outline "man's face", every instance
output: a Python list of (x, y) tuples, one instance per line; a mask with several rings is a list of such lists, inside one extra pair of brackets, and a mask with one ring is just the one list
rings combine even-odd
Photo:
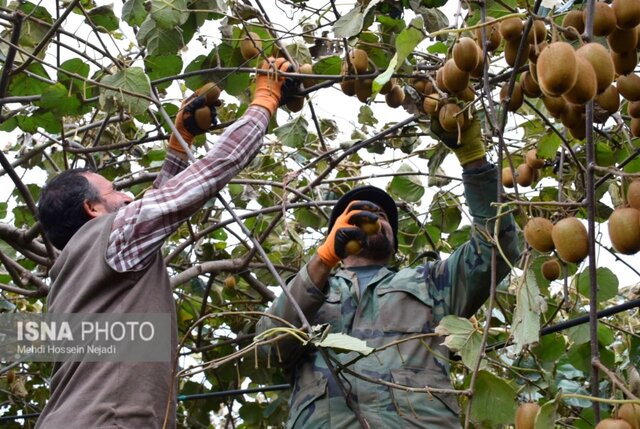
[(359, 256), (376, 261), (388, 260), (394, 254), (394, 238), (393, 231), (387, 217), (386, 213), (382, 210), (378, 210), (374, 212), (379, 218), (381, 229), (379, 233), (372, 235), (368, 237), (368, 247), (365, 247), (359, 254)]
[(102, 215), (116, 212), (119, 209), (134, 200), (124, 192), (116, 191), (114, 184), (102, 176), (98, 174), (90, 172), (82, 174), (98, 192), (100, 196), (100, 201), (96, 202), (85, 202), (85, 210), (89, 216), (93, 218)]

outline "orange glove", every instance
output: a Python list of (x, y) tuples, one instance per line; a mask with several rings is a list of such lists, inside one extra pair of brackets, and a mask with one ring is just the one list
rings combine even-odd
[[(211, 84), (206, 84), (189, 97), (183, 101), (180, 110), (176, 116), (175, 127), (188, 145), (191, 146), (195, 136), (204, 133), (213, 125), (217, 125), (217, 115), (215, 107), (221, 104), (217, 97), (212, 97), (208, 94)], [(180, 153), (185, 153), (185, 151), (175, 135), (171, 133), (168, 147)], [(214, 84), (212, 88), (216, 88)]]
[(262, 70), (269, 70), (268, 74), (257, 74), (256, 81), (256, 88), (253, 101), (250, 105), (257, 105), (266, 108), (273, 115), (280, 103), (282, 87), (285, 79), (277, 74), (289, 71), (291, 64), (283, 58), (279, 58), (275, 59), (271, 57), (268, 60), (263, 62), (260, 68)]
[(318, 249), (317, 253), (324, 264), (330, 267), (336, 266), (340, 260), (344, 258), (350, 253), (347, 244), (353, 241), (360, 243), (358, 249), (367, 246), (367, 234), (360, 228), (364, 224), (378, 222), (378, 216), (372, 212), (377, 211), (382, 211), (378, 206), (368, 201), (352, 201), (341, 215), (336, 220), (335, 224), (322, 245)]

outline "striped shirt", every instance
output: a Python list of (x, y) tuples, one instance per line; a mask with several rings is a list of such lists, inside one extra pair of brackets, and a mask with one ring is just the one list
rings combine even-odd
[(109, 265), (118, 272), (144, 269), (166, 238), (216, 194), (258, 154), (270, 117), (266, 109), (252, 105), (247, 109), (246, 113), (222, 134), (213, 148), (201, 159), (190, 165), (178, 156), (168, 152), (162, 168), (151, 189), (146, 192), (143, 197), (121, 208), (114, 219), (107, 249), (106, 258)]

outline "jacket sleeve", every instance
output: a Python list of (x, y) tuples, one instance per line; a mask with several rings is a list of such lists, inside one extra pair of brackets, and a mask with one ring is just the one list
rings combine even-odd
[[(503, 214), (498, 218), (498, 209), (490, 204), (497, 202), (497, 168), (491, 164), (471, 172), (463, 173), (463, 180), (465, 196), (469, 210), (473, 219), (471, 239), (459, 248), (447, 259), (433, 264), (430, 268), (433, 281), (433, 294), (442, 307), (435, 312), (441, 317), (448, 314), (469, 317), (479, 309), (489, 296), (491, 284), (491, 258), (495, 225), (499, 221), (498, 241), (503, 253), (512, 265), (522, 253), (516, 224), (511, 214)], [(510, 267), (498, 251), (497, 256), (497, 282), (501, 281), (510, 272)]]
[[(313, 323), (319, 310), (325, 301), (325, 294), (310, 280), (306, 264), (287, 285), (288, 289), (309, 322)], [(296, 362), (304, 350), (302, 343), (293, 336), (287, 336), (276, 343), (272, 343), (261, 347), (260, 351), (263, 356), (271, 354), (270, 362), (287, 368)], [(267, 311), (267, 314), (283, 319), (298, 328), (302, 327), (302, 323), (290, 301), (285, 294), (281, 293)], [(270, 329), (279, 327), (288, 326), (278, 320), (268, 316), (262, 316), (258, 322), (256, 328), (256, 334), (261, 334)]]

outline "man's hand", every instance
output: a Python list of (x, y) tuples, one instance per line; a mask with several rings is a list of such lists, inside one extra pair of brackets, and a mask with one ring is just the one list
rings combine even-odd
[(280, 72), (285, 72), (290, 71), (291, 64), (283, 58), (279, 58), (275, 59), (270, 57), (268, 60), (263, 62), (260, 69), (269, 71), (265, 74), (257, 74), (256, 81), (256, 88), (254, 98), (251, 105), (257, 105), (266, 108), (273, 115), (280, 103), (282, 92), (282, 87), (285, 81), (284, 77), (280, 76)]
[[(368, 201), (352, 201), (341, 215), (337, 218), (335, 223), (324, 242), (318, 249), (317, 253), (324, 264), (330, 267), (336, 266), (340, 260), (352, 253), (356, 253), (363, 247), (367, 247), (367, 233), (361, 228), (367, 224), (373, 224), (378, 222), (378, 216), (373, 212), (381, 210), (378, 206)], [(353, 249), (350, 246), (360, 245)]]
[(449, 133), (444, 130), (436, 117), (432, 117), (431, 122), (431, 131), (447, 146), (452, 150), (457, 157), (461, 165), (464, 166), (474, 161), (484, 158), (486, 152), (480, 131), (480, 122), (478, 118), (474, 117), (469, 127), (463, 131), (459, 137), (457, 132)]
[[(190, 147), (195, 136), (206, 132), (210, 126), (217, 125), (217, 116), (215, 106), (219, 106), (220, 102), (218, 98), (220, 92), (217, 86), (209, 83), (200, 88), (192, 95), (182, 102), (181, 108), (176, 117), (175, 124), (177, 130)], [(169, 147), (178, 152), (185, 153), (185, 151), (175, 135), (172, 133), (169, 142)]]

